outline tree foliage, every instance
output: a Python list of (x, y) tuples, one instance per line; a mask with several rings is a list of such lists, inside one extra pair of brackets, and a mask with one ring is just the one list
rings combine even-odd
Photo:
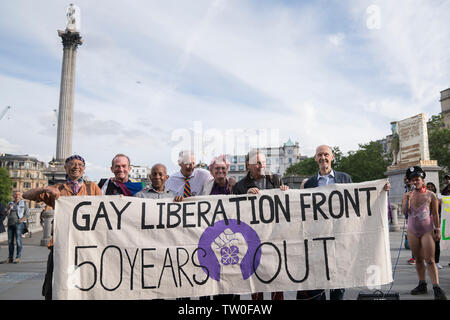
[[(379, 142), (370, 142), (366, 144), (360, 144), (358, 151), (350, 151), (345, 157), (338, 147), (334, 147), (332, 148), (335, 158), (332, 164), (333, 169), (345, 172), (349, 174), (354, 182), (359, 182), (385, 178), (384, 174), (389, 163), (389, 161), (383, 150), (382, 144)], [(319, 168), (313, 157), (311, 157), (289, 167), (286, 172), (287, 175), (311, 176), (318, 173)]]
[(379, 142), (372, 141), (366, 144), (359, 144), (359, 149), (356, 151), (350, 151), (347, 156), (343, 156), (339, 163), (334, 164), (334, 170), (341, 171), (348, 173), (352, 178), (353, 182), (360, 182), (386, 178), (385, 174), (389, 161), (384, 152), (382, 144)]
[(318, 166), (313, 157), (305, 159), (299, 162), (288, 167), (285, 173), (285, 176), (295, 175), (300, 176), (310, 176), (318, 172)]
[(12, 182), (6, 169), (7, 168), (0, 168), (0, 202), (1, 202), (5, 205), (11, 200), (12, 188)]
[(450, 168), (450, 129), (445, 127), (443, 120), (443, 116), (441, 115), (433, 115), (427, 124), (428, 138), (429, 145), (430, 159), (437, 160), (439, 166), (443, 167), (443, 170), (440, 174), (441, 182), (445, 172), (447, 172)]

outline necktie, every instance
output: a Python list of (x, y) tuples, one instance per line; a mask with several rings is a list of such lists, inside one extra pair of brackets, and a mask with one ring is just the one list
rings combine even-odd
[(191, 190), (190, 183), (189, 182), (190, 178), (185, 178), (184, 193), (184, 197), (186, 198), (191, 196), (192, 194), (191, 195)]

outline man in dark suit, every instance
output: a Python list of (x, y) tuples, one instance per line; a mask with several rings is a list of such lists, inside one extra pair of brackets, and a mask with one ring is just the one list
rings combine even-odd
[(248, 171), (247, 175), (234, 186), (233, 191), (234, 194), (244, 194), (249, 193), (254, 194), (258, 194), (259, 190), (270, 189), (275, 189), (279, 188), (282, 190), (286, 190), (290, 187), (283, 185), (280, 176), (266, 172), (266, 158), (263, 152), (257, 151), (250, 151), (246, 156), (246, 168)]
[(316, 148), (315, 160), (319, 166), (319, 173), (309, 178), (305, 184), (303, 188), (312, 188), (324, 185), (332, 184), (337, 183), (352, 183), (351, 177), (346, 173), (333, 170), (331, 164), (334, 159), (334, 155), (331, 148), (325, 145), (322, 145)]
[[(304, 188), (312, 188), (337, 183), (352, 183), (351, 177), (346, 173), (333, 170), (331, 164), (334, 159), (334, 155), (331, 148), (325, 145), (316, 147), (315, 160), (319, 166), (319, 173), (309, 178), (304, 185)], [(304, 299), (325, 300), (325, 290), (319, 289), (320, 290), (297, 291), (297, 299)], [(330, 289), (330, 300), (343, 300), (345, 289)]]
[[(325, 145), (321, 145), (316, 148), (315, 159), (319, 167), (319, 171), (318, 174), (311, 177), (304, 183), (304, 188), (313, 188), (325, 185), (339, 183), (352, 183), (352, 179), (348, 173), (336, 171), (332, 169), (332, 162), (334, 159), (334, 155), (330, 146)], [(297, 299), (306, 299), (325, 300), (325, 290), (319, 289), (320, 290), (297, 291)], [(330, 289), (330, 300), (343, 300), (345, 291), (345, 289)], [(390, 187), (389, 181), (384, 187), (384, 191), (389, 191)]]
[[(275, 189), (279, 188), (284, 191), (289, 189), (289, 187), (282, 184), (281, 178), (277, 175), (266, 173), (266, 159), (265, 154), (257, 150), (251, 150), (246, 156), (246, 168), (248, 171), (247, 175), (234, 186), (233, 191), (234, 194), (258, 194), (260, 190), (271, 189)], [(271, 295), (272, 300), (283, 300), (284, 298), (283, 292), (272, 292)], [(252, 293), (252, 300), (263, 300), (263, 292)]]

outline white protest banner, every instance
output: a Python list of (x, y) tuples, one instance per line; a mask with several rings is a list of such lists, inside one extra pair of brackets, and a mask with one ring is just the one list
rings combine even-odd
[(444, 196), (440, 199), (442, 200), (441, 211), (441, 224), (440, 222), (441, 230), (441, 234), (440, 249), (443, 250), (450, 250), (450, 196)]
[(55, 213), (54, 270), (53, 294), (55, 299), (148, 299), (202, 296), (228, 293), (241, 294), (245, 293), (376, 286), (392, 282), (392, 274), (387, 217), (387, 193), (383, 189), (386, 179), (362, 183), (330, 185), (313, 189), (291, 190), (264, 190), (260, 195), (206, 196), (185, 199), (181, 202), (114, 196), (61, 197), (56, 203)]

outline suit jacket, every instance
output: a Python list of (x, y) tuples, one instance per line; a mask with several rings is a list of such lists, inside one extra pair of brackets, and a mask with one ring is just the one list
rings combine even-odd
[[(233, 194), (246, 194), (249, 189), (255, 187), (257, 187), (254, 180), (251, 177), (249, 172), (245, 177), (238, 182), (236, 184), (233, 189)], [(279, 188), (281, 185), (281, 180), (279, 176), (277, 175), (265, 175), (266, 183), (266, 189), (272, 189)]]
[[(335, 175), (334, 180), (335, 178), (335, 183), (352, 183), (352, 181), (351, 177), (347, 173), (336, 171), (334, 171)], [(308, 179), (304, 186), (304, 188), (314, 188), (319, 186), (318, 183), (318, 175), (316, 174)]]

